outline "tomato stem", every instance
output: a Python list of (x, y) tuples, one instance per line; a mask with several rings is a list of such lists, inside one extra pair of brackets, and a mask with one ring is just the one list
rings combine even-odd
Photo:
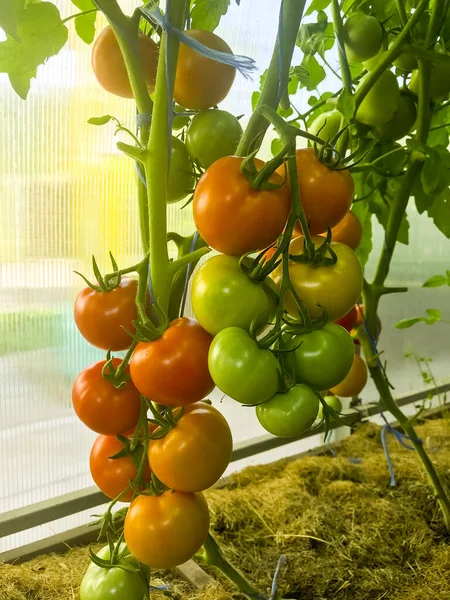
[(344, 27), (338, 0), (332, 0), (332, 12), (335, 36), (338, 46), (339, 61), (341, 69), (343, 86), (348, 92), (352, 93), (352, 78), (346, 53), (344, 41)]

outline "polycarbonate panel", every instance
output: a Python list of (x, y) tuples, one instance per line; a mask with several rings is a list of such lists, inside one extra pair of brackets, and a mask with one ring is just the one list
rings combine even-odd
[[(5, 511), (91, 485), (88, 464), (89, 451), (95, 436), (75, 418), (71, 405), (71, 385), (79, 370), (103, 356), (80, 337), (72, 319), (73, 301), (82, 284), (74, 269), (90, 275), (91, 254), (95, 254), (101, 268), (108, 270), (108, 250), (113, 252), (120, 265), (132, 264), (139, 258), (140, 246), (135, 181), (137, 176), (132, 161), (117, 152), (113, 124), (97, 127), (86, 124), (89, 117), (111, 114), (133, 130), (135, 113), (133, 102), (112, 97), (98, 87), (90, 68), (90, 48), (77, 38), (70, 22), (70, 42), (60, 54), (40, 68), (26, 103), (14, 94), (5, 75), (0, 75), (1, 118), (0, 155), (0, 511)], [(448, 342), (444, 328), (419, 326), (403, 332), (391, 328), (396, 320), (422, 313), (425, 307), (442, 308), (449, 319), (449, 289), (423, 290), (419, 287), (427, 277), (447, 269), (450, 243), (435, 231), (430, 221), (411, 210), (411, 246), (399, 248), (394, 261), (392, 283), (412, 285), (412, 294), (387, 298), (382, 304), (381, 316), (384, 326), (381, 346), (386, 349), (389, 373), (399, 392), (420, 387), (421, 383), (413, 363), (402, 358), (409, 339), (419, 354), (434, 357), (436, 378), (448, 376)], [(236, 114), (249, 114), (251, 93), (259, 86), (259, 76), (269, 63), (277, 27), (279, 0), (244, 0), (239, 8), (233, 1), (218, 30), (236, 52), (254, 57), (260, 70), (250, 82), (237, 75), (235, 85), (222, 107)], [(252, 409), (243, 407), (215, 392), (213, 398), (229, 420), (236, 441), (263, 434)], [(185, 234), (193, 231), (190, 207), (181, 212), (178, 205), (170, 208), (170, 228)], [(0, 551), (48, 535), (48, 525), (17, 536), (0, 544)], [(58, 2), (64, 16), (76, 9), (67, 1)], [(295, 105), (301, 110), (307, 107), (307, 93), (300, 94)], [(383, 238), (381, 229), (376, 229), (376, 247), (380, 247)], [(80, 523), (80, 516), (63, 523), (69, 528)], [(369, 385), (364, 397), (371, 400), (377, 396)], [(121, 4), (129, 10), (140, 3), (129, 0)], [(328, 87), (321, 83), (319, 93)], [(264, 144), (267, 157), (269, 144)]]

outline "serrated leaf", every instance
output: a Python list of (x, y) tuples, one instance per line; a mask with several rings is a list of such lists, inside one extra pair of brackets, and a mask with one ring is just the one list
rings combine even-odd
[(372, 216), (370, 212), (368, 204), (365, 202), (358, 202), (352, 205), (351, 209), (358, 218), (362, 226), (362, 236), (360, 244), (356, 250), (356, 254), (362, 265), (364, 267), (367, 262), (373, 247), (372, 242)]
[(114, 116), (109, 115), (105, 115), (100, 117), (94, 117), (91, 118), (86, 121), (90, 124), (99, 126), (107, 123), (111, 121), (112, 120), (116, 120)]
[(347, 121), (349, 121), (353, 118), (355, 111), (355, 103), (354, 96), (347, 89), (343, 89), (338, 98), (336, 107), (339, 112), (344, 116)]
[(334, 28), (332, 23), (329, 23), (325, 12), (319, 12), (316, 23), (309, 23), (301, 25), (296, 40), (296, 45), (301, 49), (304, 54), (313, 55), (317, 53), (323, 56), (325, 52), (333, 47), (335, 39), (334, 36)]
[(48, 2), (35, 4), (30, 4), (23, 10), (17, 12), (17, 32), (22, 42), (18, 43), (11, 37), (0, 44), (0, 72), (4, 72), (13, 77), (15, 83), (19, 82), (18, 88), (22, 91), (26, 90), (26, 78), (31, 79), (38, 66), (44, 63), (50, 57), (58, 53), (65, 44), (68, 37), (68, 30), (62, 22), (59, 11), (56, 6)]
[(436, 198), (432, 205), (428, 210), (428, 214), (433, 220), (438, 229), (448, 238), (450, 238), (450, 190), (447, 188)]
[(309, 91), (316, 89), (319, 84), (325, 79), (326, 75), (325, 71), (313, 55), (305, 55), (302, 62), (301, 66), (308, 72), (308, 76), (301, 81), (301, 87), (305, 87)]
[(3, 1), (0, 7), (0, 27), (7, 35), (11, 37), (18, 42), (20, 42), (20, 38), (17, 31), (17, 12), (18, 6), (16, 0), (3, 0)]
[(320, 11), (325, 9), (326, 8), (331, 4), (331, 0), (312, 0), (311, 4), (305, 13), (306, 16), (311, 14), (316, 11)]
[(435, 275), (430, 278), (424, 283), (422, 287), (429, 288), (442, 287), (440, 286), (447, 285), (447, 279), (445, 276), (441, 275)]
[(414, 317), (416, 318), (404, 319), (402, 320), (397, 322), (394, 326), (395, 328), (402, 329), (409, 328), (418, 323), (425, 322), (427, 320), (423, 317)]
[[(95, 26), (97, 14), (96, 11), (88, 14), (79, 16), (75, 18), (75, 27), (77, 34), (85, 43), (90, 44), (93, 42), (95, 35)], [(74, 5), (81, 11), (87, 11), (96, 9), (96, 7), (92, 0), (71, 0)]]
[(434, 322), (439, 321), (441, 318), (441, 311), (438, 309), (426, 309), (426, 311), (425, 311), (429, 318), (429, 321)]
[(222, 16), (226, 14), (231, 0), (196, 0), (191, 11), (191, 25), (193, 29), (200, 29), (210, 31), (214, 31), (218, 25)]

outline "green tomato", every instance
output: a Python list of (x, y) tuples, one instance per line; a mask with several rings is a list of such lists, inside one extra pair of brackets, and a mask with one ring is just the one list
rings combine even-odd
[(375, 129), (374, 134), (378, 137), (385, 139), (399, 140), (406, 136), (413, 128), (415, 124), (417, 116), (417, 109), (414, 101), (409, 94), (401, 94), (398, 107), (391, 120)]
[[(145, 574), (145, 578), (142, 573), (126, 571), (118, 567), (113, 567), (108, 569), (97, 566), (95, 563), (91, 562), (82, 580), (80, 588), (80, 600), (144, 600), (147, 596), (148, 584), (144, 580), (149, 578), (149, 574), (148, 570), (143, 571)], [(139, 568), (139, 562), (129, 553), (120, 561), (127, 565)], [(100, 558), (106, 560), (110, 559), (110, 553), (109, 546), (105, 546), (96, 555)], [(125, 548), (125, 544), (121, 544), (120, 551)]]
[[(336, 396), (332, 395), (328, 395), (323, 398), (326, 404), (336, 411), (337, 413), (341, 413), (342, 409), (342, 403), (340, 399)], [(317, 417), (317, 418), (322, 419), (323, 417), (323, 408), (321, 403), (320, 402), (319, 411)], [(333, 417), (332, 420), (336, 420)]]
[(333, 111), (324, 112), (318, 115), (308, 128), (309, 133), (320, 137), (326, 141), (331, 141), (339, 131), (342, 117), (341, 113), (336, 110), (331, 110)]
[(237, 257), (225, 255), (217, 255), (206, 261), (194, 276), (192, 286), (192, 305), (195, 316), (202, 327), (213, 336), (228, 327), (239, 327), (247, 331), (254, 320), (259, 324), (270, 322), (273, 318), (277, 304), (275, 287), (271, 279), (267, 278), (262, 284), (254, 284), (241, 269)]
[[(435, 61), (431, 68), (430, 90), (431, 100), (438, 102), (447, 98), (450, 92), (450, 65), (446, 63)], [(418, 70), (414, 70), (410, 81), (409, 88), (415, 95), (419, 96), (420, 82), (420, 75)]]
[[(176, 130), (177, 131), (181, 129), (189, 124), (190, 118), (189, 116), (175, 116), (173, 117), (172, 126), (172, 130)], [(177, 104), (175, 104), (174, 108), (174, 112), (177, 113), (183, 113), (188, 111), (184, 108)]]
[(243, 132), (241, 125), (234, 115), (222, 110), (209, 109), (198, 113), (193, 117), (186, 134), (186, 146), (192, 159), (197, 162), (205, 169), (217, 160), (225, 156), (234, 155)]
[[(400, 92), (397, 80), (394, 74), (390, 71), (386, 70), (381, 75), (365, 97), (359, 107), (356, 113), (356, 119), (360, 122), (369, 126), (376, 127), (385, 123), (391, 119), (398, 107), (400, 96)], [(358, 87), (360, 87), (370, 75), (370, 72), (362, 78)]]
[(322, 328), (311, 332), (298, 335), (291, 339), (290, 345), (298, 348), (293, 353), (293, 358), (296, 380), (321, 391), (328, 390), (342, 381), (349, 372), (352, 366), (355, 352), (353, 338), (343, 327), (334, 323), (326, 323)]
[(279, 437), (290, 438), (299, 436), (310, 428), (317, 417), (319, 409), (319, 400), (315, 391), (303, 384), (293, 386), (287, 393), (279, 393), (263, 404), (256, 406), (256, 414), (259, 421), (264, 428), (271, 434)]
[(255, 341), (243, 329), (236, 327), (228, 327), (216, 335), (211, 344), (208, 357), (208, 364), (210, 373), (216, 385), (221, 391), (240, 403), (254, 405), (267, 401), (278, 391), (279, 383), (280, 365), (273, 353), (269, 350), (260, 349)]
[(171, 158), (167, 194), (167, 201), (172, 204), (184, 198), (193, 190), (195, 182), (192, 163), (185, 145), (180, 139), (172, 136), (171, 141)]
[(344, 25), (344, 40), (348, 61), (351, 63), (357, 63), (366, 61), (376, 55), (379, 51), (382, 45), (383, 37), (383, 31), (381, 26), (377, 19), (362, 12), (354, 12), (346, 21)]
[(410, 72), (417, 68), (418, 65), (416, 57), (412, 53), (405, 52), (400, 55), (393, 63), (393, 65), (402, 71), (406, 72)]
[(364, 62), (363, 66), (367, 71), (371, 71), (375, 69), (379, 62), (384, 56), (386, 53), (387, 49), (386, 49), (383, 44), (381, 48), (379, 51), (376, 55)]

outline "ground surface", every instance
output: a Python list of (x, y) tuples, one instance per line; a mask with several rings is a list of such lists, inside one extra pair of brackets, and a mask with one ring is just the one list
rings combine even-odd
[[(389, 487), (389, 476), (380, 442), (380, 428), (367, 423), (338, 447), (336, 456), (309, 457), (257, 467), (250, 467), (232, 476), (225, 487), (207, 492), (212, 518), (214, 534), (224, 548), (228, 558), (241, 568), (252, 582), (265, 592), (270, 585), (272, 574), (281, 553), (287, 555), (287, 566), (281, 578), (283, 598), (315, 600), (382, 600), (448, 600), (450, 596), (450, 547), (440, 515), (414, 452), (404, 449), (391, 437), (389, 447), (398, 483), (396, 488)], [(88, 562), (88, 548), (71, 550), (67, 555), (36, 559), (22, 566), (0, 566), (0, 600), (76, 600), (78, 585)], [(418, 427), (418, 432), (446, 484), (450, 483), (450, 421), (443, 419), (430, 421)], [(176, 600), (228, 600), (241, 598), (229, 584), (219, 579), (212, 569), (208, 571), (217, 580), (211, 588), (198, 593), (169, 573), (156, 573), (154, 583), (169, 583)], [(163, 596), (157, 592), (151, 594), (154, 600), (163, 600)]]

